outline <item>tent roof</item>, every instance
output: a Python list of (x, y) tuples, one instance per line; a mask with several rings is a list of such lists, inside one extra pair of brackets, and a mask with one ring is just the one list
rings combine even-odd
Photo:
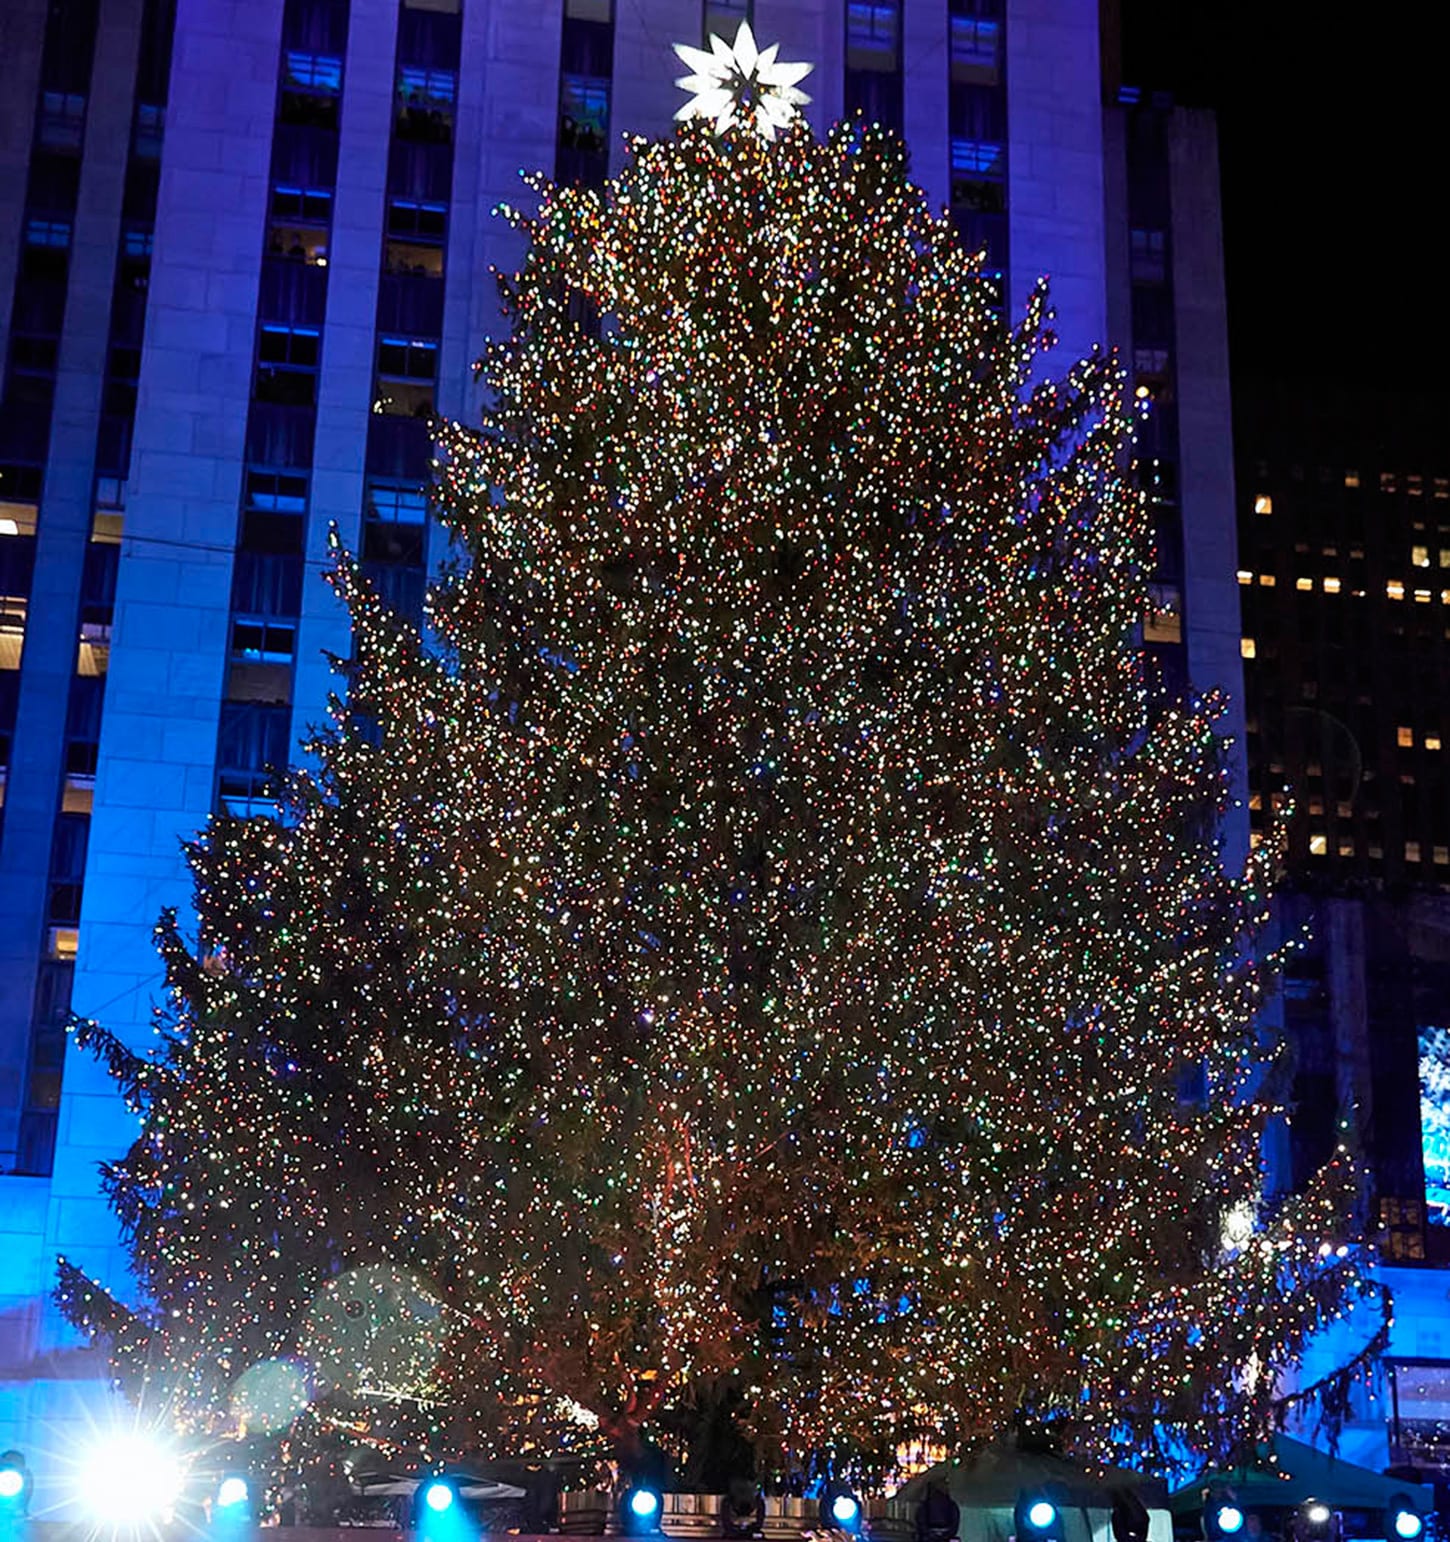
[(1044, 1490), (1064, 1505), (1110, 1507), (1114, 1492), (1126, 1489), (1136, 1493), (1147, 1506), (1163, 1506), (1166, 1501), (1166, 1489), (1160, 1481), (1126, 1469), (1084, 1463), (1046, 1453), (1020, 1451), (1012, 1444), (995, 1444), (974, 1451), (957, 1460), (941, 1463), (909, 1481), (892, 1497), (909, 1503), (921, 1499), (932, 1482), (940, 1482), (962, 1507), (1012, 1507), (1023, 1490)]
[(1233, 1487), (1240, 1504), (1247, 1506), (1295, 1506), (1310, 1498), (1320, 1498), (1338, 1508), (1383, 1509), (1397, 1496), (1406, 1496), (1426, 1513), (1434, 1507), (1432, 1486), (1406, 1482), (1334, 1457), (1310, 1445), (1279, 1434), (1265, 1444), (1255, 1460), (1233, 1469), (1209, 1470), (1173, 1493), (1169, 1505), (1178, 1515), (1201, 1509), (1203, 1488), (1218, 1482)]

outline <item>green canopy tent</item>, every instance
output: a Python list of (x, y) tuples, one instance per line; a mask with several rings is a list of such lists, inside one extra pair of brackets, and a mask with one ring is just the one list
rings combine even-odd
[(1295, 1507), (1312, 1497), (1341, 1510), (1385, 1511), (1397, 1498), (1407, 1498), (1423, 1515), (1434, 1508), (1433, 1486), (1389, 1477), (1338, 1458), (1305, 1443), (1280, 1435), (1261, 1445), (1255, 1458), (1235, 1468), (1207, 1471), (1169, 1496), (1169, 1507), (1177, 1517), (1200, 1511), (1204, 1490), (1213, 1485), (1231, 1486), (1241, 1507), (1247, 1510)]
[(1148, 1542), (1172, 1542), (1172, 1519), (1167, 1507), (1167, 1490), (1162, 1482), (1125, 1469), (1082, 1463), (1047, 1452), (1021, 1450), (1009, 1442), (982, 1448), (957, 1460), (941, 1463), (907, 1482), (887, 1504), (890, 1530), (914, 1537), (914, 1511), (932, 1483), (940, 1483), (961, 1509), (960, 1542), (1009, 1542), (1014, 1533), (1014, 1508), (1021, 1495), (1044, 1496), (1057, 1505), (1063, 1525), (1064, 1542), (1113, 1542), (1112, 1515), (1115, 1501), (1124, 1494), (1135, 1496), (1149, 1514)]

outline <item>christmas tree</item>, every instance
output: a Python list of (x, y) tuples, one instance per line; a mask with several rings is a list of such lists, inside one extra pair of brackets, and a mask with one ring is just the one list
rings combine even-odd
[(159, 1053), (140, 1059), (88, 1024), (143, 1118), (137, 1142), (106, 1176), (155, 1317), (132, 1318), (100, 1286), (67, 1268), (61, 1294), (75, 1320), (112, 1333), (122, 1377), (152, 1386), (191, 1427), (284, 1431), (293, 1451), (346, 1438), (401, 1452), (610, 1450), (629, 1462), (725, 1389), (762, 1461), (796, 1473), (852, 1454), (884, 1471), (903, 1440), (959, 1448), (1033, 1416), (1083, 1453), (1159, 1465), (1185, 1446), (1218, 1452), (1264, 1428), (1305, 1338), (1367, 1288), (1346, 1236), (1356, 1177), (1344, 1153), (1297, 1199), (1266, 1201), (1259, 1156), (1274, 1052), (1255, 1024), (1275, 964), (1260, 948), (1272, 851), (1227, 874), (1216, 837), (1229, 797), (1215, 701), (1154, 702), (1141, 649), (1151, 548), (1120, 369), (1100, 354), (1049, 377), (1046, 295), (1009, 326), (977, 261), (909, 184), (900, 142), (858, 122), (818, 140), (787, 111), (798, 75), (753, 55), (672, 139), (633, 143), (628, 167), (600, 190), (538, 186), (522, 269), (502, 282), (512, 331), (483, 361), (489, 401), (481, 428), (447, 426), (438, 445), (437, 511), (456, 543), (421, 630), (391, 612), (345, 552), (334, 575), (355, 627), (342, 688), (276, 819), (215, 819), (193, 846), (195, 940), (168, 917), (160, 932), (172, 1007)]

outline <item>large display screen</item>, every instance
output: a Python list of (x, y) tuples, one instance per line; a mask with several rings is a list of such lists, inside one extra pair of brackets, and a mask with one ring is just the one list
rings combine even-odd
[(1424, 1171), (1427, 1218), (1431, 1225), (1450, 1226), (1450, 1028), (1422, 1029), (1419, 1040), (1419, 1076), (1422, 1150)]

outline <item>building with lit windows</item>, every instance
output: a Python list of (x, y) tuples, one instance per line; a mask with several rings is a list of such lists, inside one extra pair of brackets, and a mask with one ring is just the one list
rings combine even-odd
[(0, 1443), (42, 1451), (106, 1396), (94, 1364), (43, 1306), (57, 1252), (114, 1284), (124, 1271), (96, 1168), (128, 1142), (131, 1126), (101, 1070), (65, 1048), (64, 1023), (71, 1008), (144, 1043), (160, 989), (152, 920), (189, 894), (178, 844), (220, 807), (240, 814), (265, 806), (269, 768), (285, 763), (330, 686), (325, 651), (347, 652), (345, 617), (320, 577), (333, 524), (396, 603), (416, 612), (438, 540), (427, 516), (428, 417), (476, 412), (472, 364), (501, 321), (490, 265), (511, 266), (519, 247), (493, 209), (526, 196), (521, 169), (594, 183), (620, 162), (622, 132), (667, 133), (679, 100), (672, 43), (751, 23), (788, 58), (810, 60), (813, 125), (859, 110), (906, 134), (914, 178), (987, 258), (1009, 311), (1050, 274), (1064, 357), (1116, 343), (1153, 408), (1144, 431), (1143, 475), (1157, 512), (1161, 571), (1146, 634), (1166, 691), (1217, 685), (1241, 695), (1233, 485), (1214, 134), (1211, 119), (1122, 87), (1096, 0), (322, 0), (9, 0), (0, 10), (0, 362), (0, 1243)]
[(1371, 1177), (1368, 1214), (1397, 1304), (1394, 1334), (1378, 1385), (1379, 1402), (1358, 1407), (1362, 1425), (1381, 1439), (1388, 1415), (1391, 1456), (1450, 1478), (1450, 1342), (1444, 1305), (1450, 1289), (1450, 747), (1450, 463), (1441, 402), (1378, 392), (1370, 398), (1319, 384), (1245, 384), (1236, 395), (1240, 562), (1250, 821), (1257, 841), (1277, 816), (1290, 816), (1287, 882), (1279, 907), (1284, 936), (1303, 938), (1289, 962), (1280, 1004), (1290, 1051), (1290, 1181), (1302, 1181), (1332, 1150), (1346, 1121)]

